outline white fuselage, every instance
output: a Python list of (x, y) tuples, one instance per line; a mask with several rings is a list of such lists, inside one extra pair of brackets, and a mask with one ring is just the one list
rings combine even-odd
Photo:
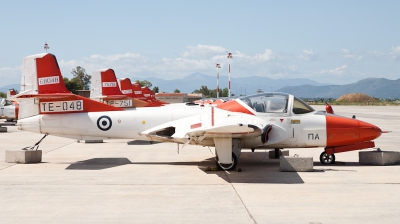
[(141, 133), (145, 131), (164, 124), (175, 126), (179, 129), (184, 129), (191, 130), (190, 126), (199, 124), (203, 127), (215, 125), (235, 125), (239, 123), (255, 125), (261, 129), (266, 125), (271, 124), (273, 127), (269, 135), (269, 141), (264, 144), (260, 144), (260, 138), (248, 138), (242, 140), (242, 148), (280, 148), (303, 147), (317, 147), (326, 145), (326, 127), (325, 116), (312, 113), (301, 115), (294, 115), (289, 112), (284, 114), (274, 114), (258, 113), (251, 115), (223, 110), (217, 108), (209, 107), (188, 106), (186, 107), (177, 107), (139, 108), (134, 110), (124, 111), (116, 111), (58, 114), (53, 114), (37, 115), (17, 121), (19, 129), (39, 133), (45, 133), (58, 136), (82, 140), (107, 139), (111, 138), (128, 139), (137, 139), (152, 140), (149, 136)]
[[(133, 109), (125, 111), (111, 111), (99, 112), (79, 113), (38, 115), (17, 121), (19, 129), (41, 133), (48, 133), (54, 135), (76, 139), (92, 139), (96, 137), (103, 139), (113, 138), (128, 139), (147, 139), (146, 136), (140, 135), (140, 132), (151, 128), (158, 125), (178, 119), (204, 113), (207, 108), (195, 107), (189, 107), (184, 110), (180, 110), (175, 108), (161, 108), (147, 108)], [(98, 127), (97, 122), (101, 116), (109, 116), (112, 122), (110, 130), (103, 131)]]

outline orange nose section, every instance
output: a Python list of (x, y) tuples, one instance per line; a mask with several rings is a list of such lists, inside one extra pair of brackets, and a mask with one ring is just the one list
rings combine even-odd
[(374, 125), (355, 119), (348, 118), (336, 116), (331, 116), (327, 115), (326, 118), (327, 140), (327, 147), (336, 146), (349, 145), (372, 140), (378, 138), (382, 133), (381, 129)]

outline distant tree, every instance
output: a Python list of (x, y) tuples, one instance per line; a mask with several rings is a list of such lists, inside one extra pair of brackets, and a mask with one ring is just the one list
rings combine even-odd
[(151, 90), (155, 93), (159, 93), (159, 87), (156, 86)]
[(175, 93), (180, 93), (180, 90), (179, 89), (175, 89), (174, 92)]
[(135, 81), (137, 82), (141, 85), (139, 86), (143, 86), (141, 87), (147, 86), (149, 89), (152, 85), (152, 83), (146, 80), (141, 81), (137, 80)]
[[(197, 89), (191, 93), (200, 93), (202, 94), (204, 98), (216, 98), (217, 96), (217, 90), (215, 89), (208, 89), (208, 87), (203, 85), (202, 85), (200, 89)], [(221, 90), (220, 88), (219, 92), (219, 96), (222, 97), (228, 97), (228, 88), (224, 88), (224, 89)], [(231, 96), (233, 96), (235, 95), (231, 93)]]
[(203, 94), (203, 96), (209, 97), (210, 93), (209, 95), (209, 90), (207, 86), (202, 85), (199, 91)]
[(6, 98), (7, 94), (3, 92), (0, 92), (0, 98)]
[(223, 97), (228, 97), (229, 92), (228, 88), (224, 88), (221, 93), (220, 96)]
[(72, 77), (71, 81), (73, 80), (79, 84), (79, 88), (77, 89), (88, 90), (89, 90), (89, 85), (91, 81), (91, 75), (88, 75), (85, 70), (85, 69), (79, 66), (78, 66), (70, 72), (73, 74), (73, 79)]
[(217, 97), (217, 93), (216, 95), (217, 92), (216, 89), (210, 89), (209, 92), (209, 97), (212, 98), (216, 98)]
[(72, 93), (77, 94), (77, 90), (81, 90), (82, 88), (82, 87), (78, 80), (73, 78), (70, 80), (66, 77), (64, 77), (63, 80), (65, 84), (67, 89), (72, 92)]

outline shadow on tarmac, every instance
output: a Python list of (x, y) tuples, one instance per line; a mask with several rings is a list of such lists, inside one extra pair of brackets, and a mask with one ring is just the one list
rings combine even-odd
[(106, 169), (129, 164), (132, 164), (130, 160), (126, 158), (93, 158), (87, 160), (79, 161), (70, 165), (65, 169), (70, 170), (99, 170)]
[[(238, 164), (238, 168), (241, 168), (242, 172), (232, 171), (228, 171), (228, 174), (224, 171), (220, 171), (214, 172), (210, 171), (205, 173), (215, 174), (228, 182), (235, 183), (258, 183), (281, 184), (303, 184), (304, 182), (297, 172), (280, 172), (279, 169), (280, 164), (278, 159), (269, 159), (268, 151), (264, 152), (242, 152)], [(214, 164), (214, 158), (211, 158)]]
[(10, 122), (4, 121), (6, 122), (0, 122), (0, 127), (3, 126), (16, 126), (16, 122)]
[(127, 145), (143, 145), (158, 144), (162, 142), (152, 142), (145, 140), (135, 140), (127, 142)]
[(70, 165), (65, 169), (70, 170), (101, 170), (130, 164), (135, 165), (163, 165), (186, 166), (197, 166), (202, 171), (207, 174), (217, 175), (224, 180), (231, 183), (265, 183), (288, 184), (302, 184), (304, 182), (297, 172), (279, 172), (279, 160), (275, 159), (266, 159), (263, 152), (257, 153), (259, 152), (250, 153), (252, 152), (242, 152), (242, 156), (240, 158), (238, 166), (242, 169), (242, 173), (235, 170), (231, 171), (205, 171), (207, 167), (215, 167), (215, 160), (213, 156), (205, 160), (197, 162), (132, 162), (126, 158), (94, 158), (77, 162)]

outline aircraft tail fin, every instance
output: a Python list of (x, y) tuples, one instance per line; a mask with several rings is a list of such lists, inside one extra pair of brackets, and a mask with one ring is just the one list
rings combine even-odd
[(66, 87), (63, 80), (56, 57), (53, 54), (47, 53), (29, 56), (24, 58), (23, 63), (22, 75), (20, 93), (18, 94), (43, 94), (66, 93), (71, 93)]
[(7, 92), (7, 99), (9, 99), (14, 96), (16, 95), (16, 93), (15, 89), (9, 89)]
[(96, 98), (104, 98), (104, 96), (115, 95), (123, 95), (118, 86), (117, 81), (114, 70), (109, 68), (105, 69), (103, 69), (97, 70), (92, 73), (92, 79), (91, 84), (92, 82), (91, 93), (91, 98), (95, 99)]
[(129, 78), (120, 78), (122, 79), (117, 79), (119, 87), (122, 93), (123, 94), (134, 98), (138, 98), (138, 97), (134, 92), (132, 88), (132, 86), (131, 82)]

